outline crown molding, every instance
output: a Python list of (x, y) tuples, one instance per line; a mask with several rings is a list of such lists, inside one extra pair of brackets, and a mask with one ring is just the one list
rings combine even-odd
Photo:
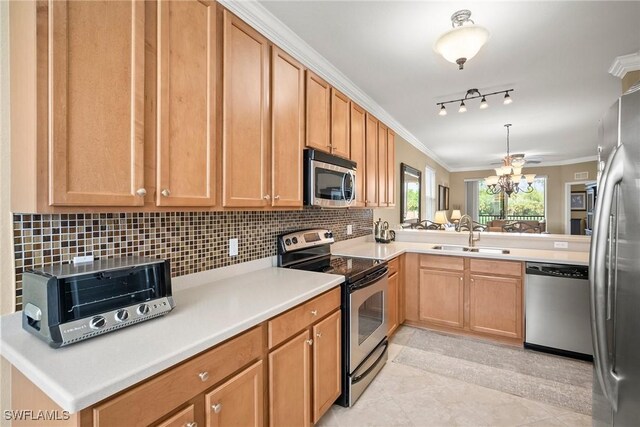
[[(542, 162), (538, 164), (526, 164), (522, 167), (528, 169), (533, 168), (544, 167), (561, 166), (573, 164), (583, 163), (597, 160), (597, 156), (588, 156), (584, 157), (551, 162)], [(455, 168), (450, 169), (450, 172), (461, 172), (484, 171), (489, 171), (495, 168), (485, 166), (475, 166)]]
[(609, 73), (616, 77), (620, 78), (624, 77), (627, 72), (633, 71), (640, 70), (640, 51), (633, 53), (616, 57), (609, 69)]
[(452, 169), (430, 149), (429, 149), (416, 137), (329, 61), (306, 42), (256, 0), (218, 0), (219, 3), (232, 12), (315, 73), (349, 97), (354, 101), (392, 129), (403, 139), (449, 171)]

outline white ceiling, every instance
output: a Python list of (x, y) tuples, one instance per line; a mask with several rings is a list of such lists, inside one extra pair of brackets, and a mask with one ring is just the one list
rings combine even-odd
[[(506, 142), (504, 124), (511, 123), (511, 150), (548, 163), (562, 163), (593, 156), (598, 142), (597, 125), (599, 119), (620, 94), (621, 81), (607, 73), (616, 56), (637, 52), (640, 48), (640, 1), (616, 2), (609, 1), (501, 2), (307, 1), (261, 1), (262, 5), (334, 65), (407, 129), (451, 170), (481, 169), (504, 156)], [(450, 15), (458, 9), (472, 10), (472, 19), (489, 30), (492, 36), (476, 57), (467, 62), (462, 72), (434, 52), (432, 46), (440, 34), (451, 28)], [(463, 114), (457, 113), (457, 105), (450, 103), (448, 116), (438, 116), (436, 102), (462, 98), (469, 88), (477, 88), (483, 93), (513, 88), (513, 104), (504, 106), (500, 95), (488, 98), (490, 108), (478, 110), (479, 100), (467, 102), (468, 111)]]

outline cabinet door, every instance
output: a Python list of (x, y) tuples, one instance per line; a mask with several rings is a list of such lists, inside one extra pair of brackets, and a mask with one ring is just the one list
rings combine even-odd
[(305, 426), (310, 424), (311, 420), (310, 408), (311, 402), (310, 367), (311, 345), (309, 330), (306, 330), (269, 354), (269, 423), (271, 427), (288, 426)]
[(387, 134), (387, 180), (387, 206), (391, 207), (395, 207), (395, 133), (390, 129), (388, 129)]
[(365, 206), (366, 195), (365, 191), (366, 173), (366, 112), (352, 101), (350, 111), (350, 159), (356, 162), (357, 166), (356, 181), (356, 197), (353, 206), (361, 207)]
[(166, 420), (156, 425), (156, 427), (181, 427), (190, 426), (196, 427), (195, 406), (191, 404)]
[(224, 383), (211, 392), (205, 395), (206, 419), (206, 426), (211, 427), (238, 426), (262, 426), (264, 421), (263, 410), (264, 399), (263, 394), (263, 362), (259, 361), (253, 365)]
[(399, 323), (399, 312), (398, 308), (399, 296), (399, 273), (393, 273), (388, 279), (387, 309), (388, 332), (387, 336), (391, 336), (397, 328)]
[(464, 274), (455, 272), (444, 272), (421, 269), (419, 283), (419, 316), (421, 320), (452, 327), (463, 328), (464, 324)]
[(471, 274), (469, 286), (469, 325), (471, 330), (490, 334), (515, 338), (522, 338), (522, 279), (495, 277)]
[(387, 178), (387, 159), (388, 155), (387, 150), (387, 132), (388, 128), (383, 124), (379, 122), (378, 127), (378, 205), (381, 207), (387, 207), (388, 200), (387, 185), (388, 185)]
[(350, 156), (349, 141), (349, 125), (350, 101), (348, 97), (331, 87), (331, 150), (332, 154), (347, 158)]
[(271, 205), (270, 184), (270, 150), (268, 102), (269, 80), (269, 49), (268, 40), (225, 9), (224, 14), (223, 69), (223, 206), (228, 207), (258, 207)]
[(156, 203), (160, 206), (215, 206), (216, 104), (215, 90), (216, 86), (216, 11), (215, 2), (190, 0), (186, 1), (162, 1), (157, 3), (158, 23), (158, 97), (157, 178)]
[(317, 423), (322, 416), (332, 405), (341, 393), (341, 315), (340, 310), (336, 312), (317, 324), (313, 328), (313, 424)]
[(63, 1), (50, 1), (49, 6), (49, 103), (49, 204), (55, 205), (98, 206), (140, 206), (144, 204), (143, 176), (144, 114), (144, 44), (145, 2), (129, 1), (107, 2)]
[(304, 146), (304, 67), (299, 63), (276, 47), (272, 47), (271, 91), (272, 107), (271, 139), (272, 143), (272, 206), (301, 207), (303, 202), (303, 155), (302, 151)]
[(330, 135), (330, 96), (331, 89), (328, 83), (307, 69), (306, 74), (306, 146), (320, 150), (330, 152), (331, 148)]
[(374, 117), (367, 113), (366, 116), (366, 168), (365, 172), (366, 190), (366, 195), (365, 204), (369, 207), (378, 207), (378, 172), (378, 122)]

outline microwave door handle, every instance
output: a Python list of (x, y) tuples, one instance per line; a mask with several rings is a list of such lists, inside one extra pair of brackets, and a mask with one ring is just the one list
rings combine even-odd
[(600, 180), (600, 196), (597, 200), (589, 260), (590, 270), (589, 280), (590, 290), (590, 301), (592, 336), (594, 351), (594, 362), (596, 375), (605, 396), (614, 410), (617, 410), (618, 398), (618, 386), (619, 378), (613, 370), (613, 364), (609, 356), (607, 330), (607, 283), (604, 268), (606, 261), (606, 254), (612, 204), (614, 200), (616, 186), (623, 180), (623, 167), (625, 154), (623, 145), (619, 145), (614, 151), (609, 158)]
[(347, 173), (343, 174), (341, 184), (341, 189), (342, 201), (344, 201), (346, 202), (345, 188), (345, 184)]
[(349, 204), (353, 203), (354, 200), (356, 195), (356, 178), (355, 174), (351, 171), (349, 171), (349, 175), (351, 176), (352, 184), (351, 197), (349, 201)]

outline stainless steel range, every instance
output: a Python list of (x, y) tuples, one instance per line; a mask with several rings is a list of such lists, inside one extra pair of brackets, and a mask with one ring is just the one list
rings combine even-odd
[(331, 231), (324, 229), (310, 229), (288, 233), (278, 237), (278, 266), (283, 267), (336, 274), (345, 276), (345, 281), (342, 287), (342, 392), (336, 403), (346, 407), (353, 405), (386, 362), (388, 343), (386, 335), (387, 329), (387, 320), (386, 303), (388, 283), (388, 270), (385, 262), (371, 259), (331, 256), (330, 246), (334, 241)]

